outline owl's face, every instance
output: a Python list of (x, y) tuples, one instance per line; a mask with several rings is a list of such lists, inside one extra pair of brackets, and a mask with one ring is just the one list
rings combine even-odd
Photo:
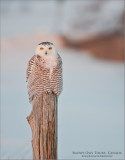
[(57, 53), (58, 55), (56, 48), (52, 43), (48, 42), (43, 42), (39, 44), (36, 49), (35, 54), (36, 55), (38, 55), (45, 59), (49, 59), (52, 58), (57, 57)]

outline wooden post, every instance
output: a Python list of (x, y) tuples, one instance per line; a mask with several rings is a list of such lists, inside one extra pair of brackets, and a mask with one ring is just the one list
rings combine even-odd
[(33, 107), (31, 112), (27, 119), (32, 131), (32, 144), (33, 156), (33, 160), (45, 160), (52, 159), (57, 160), (57, 100), (58, 100), (56, 95), (54, 94), (44, 94), (42, 95), (34, 101)]

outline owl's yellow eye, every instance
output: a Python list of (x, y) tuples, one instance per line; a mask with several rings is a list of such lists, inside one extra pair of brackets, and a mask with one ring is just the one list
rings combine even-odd
[(49, 47), (49, 50), (52, 50), (52, 47)]
[(40, 50), (43, 50), (45, 48), (41, 47)]

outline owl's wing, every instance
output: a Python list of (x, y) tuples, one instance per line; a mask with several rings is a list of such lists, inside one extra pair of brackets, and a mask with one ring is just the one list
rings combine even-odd
[(58, 53), (58, 62), (61, 67), (62, 65), (62, 59)]
[(33, 66), (35, 61), (35, 55), (29, 60), (26, 74), (26, 82), (27, 82), (29, 78), (32, 71)]
[(55, 94), (59, 96), (62, 91), (63, 82), (62, 78), (63, 80), (62, 73), (62, 60), (60, 56), (58, 54), (58, 60), (57, 58), (58, 63), (56, 67), (53, 69), (53, 73), (51, 83), (51, 85)]
[(27, 85), (29, 97), (29, 102), (31, 103), (40, 95), (44, 93), (49, 90), (50, 86), (49, 88), (49, 69), (47, 68), (45, 68), (44, 61), (39, 55), (34, 55), (29, 61), (27, 71)]
[(63, 85), (63, 78), (62, 69), (63, 71), (62, 64), (62, 59), (59, 55), (58, 60), (59, 58), (59, 73), (58, 77), (60, 82), (59, 85), (59, 90), (58, 95), (60, 95), (61, 91), (62, 93)]

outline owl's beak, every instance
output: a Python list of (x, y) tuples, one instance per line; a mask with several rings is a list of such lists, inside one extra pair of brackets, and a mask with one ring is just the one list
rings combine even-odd
[(44, 53), (47, 55), (47, 52)]

